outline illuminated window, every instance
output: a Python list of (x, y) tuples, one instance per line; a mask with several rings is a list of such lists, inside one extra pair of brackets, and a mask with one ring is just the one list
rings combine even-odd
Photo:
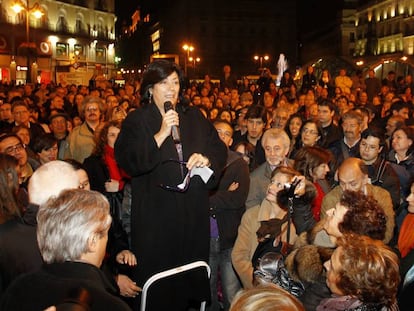
[(67, 57), (68, 55), (68, 45), (67, 43), (57, 42), (56, 45), (56, 56), (59, 57)]
[(106, 60), (106, 52), (105, 48), (101, 47), (96, 47), (96, 61), (99, 62), (105, 62)]
[(74, 46), (74, 50), (75, 54), (79, 55), (77, 56), (82, 56), (84, 55), (84, 51), (83, 46), (79, 44), (75, 44)]

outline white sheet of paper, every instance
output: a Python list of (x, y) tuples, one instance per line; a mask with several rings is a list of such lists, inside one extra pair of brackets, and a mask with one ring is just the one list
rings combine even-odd
[(213, 173), (213, 171), (208, 167), (196, 167), (191, 170), (190, 177), (192, 177), (195, 175), (199, 175), (206, 184)]

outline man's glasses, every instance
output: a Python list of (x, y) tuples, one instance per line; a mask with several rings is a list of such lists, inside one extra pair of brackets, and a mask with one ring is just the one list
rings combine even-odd
[[(160, 187), (166, 190), (178, 192), (182, 192), (180, 193), (186, 192), (189, 187), (191, 176), (191, 170), (188, 170), (188, 171), (183, 180), (183, 182), (175, 186), (167, 185), (163, 184), (159, 184)], [(186, 166), (187, 162), (173, 159), (170, 159), (163, 161), (160, 163), (164, 164), (169, 162), (176, 163), (182, 166)]]
[(99, 108), (93, 107), (88, 107), (88, 108), (84, 110), (87, 112), (96, 112), (100, 109)]
[(10, 155), (15, 154), (18, 152), (19, 152), (25, 148), (25, 145), (20, 143), (9, 147), (4, 150), (5, 153)]

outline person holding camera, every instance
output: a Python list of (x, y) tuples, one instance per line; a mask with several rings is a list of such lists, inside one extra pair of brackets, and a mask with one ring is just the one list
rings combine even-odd
[[(298, 234), (312, 228), (314, 222), (311, 210), (311, 203), (316, 193), (314, 186), (310, 183), (305, 181), (305, 177), (295, 170), (286, 166), (280, 166), (273, 170), (270, 183), (267, 189), (266, 197), (261, 204), (250, 208), (244, 213), (238, 231), (238, 235), (232, 253), (232, 263), (242, 282), (244, 288), (253, 288), (253, 272), (254, 270), (253, 257), (260, 257), (258, 248), (260, 245), (262, 254), (269, 250), (282, 253), (286, 253), (290, 246), (294, 244)], [(292, 198), (293, 205), (288, 205), (289, 198)], [(271, 244), (263, 245), (266, 240), (270, 240)], [(288, 211), (288, 207), (293, 209), (294, 210)]]

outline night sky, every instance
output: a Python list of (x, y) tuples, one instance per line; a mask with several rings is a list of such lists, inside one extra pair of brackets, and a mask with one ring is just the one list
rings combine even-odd
[[(320, 26), (325, 23), (329, 23), (330, 20), (335, 20), (338, 10), (338, 6), (341, 6), (342, 1), (336, 0), (297, 0), (298, 14), (298, 27), (299, 31), (309, 31), (316, 26)], [(122, 21), (126, 20), (129, 25), (130, 21), (130, 18), (135, 9), (138, 7), (139, 0), (117, 0), (115, 3), (115, 11), (118, 18), (117, 25), (121, 25)]]
[(130, 18), (133, 12), (134, 12), (138, 5), (138, 1), (136, 0), (119, 0), (115, 1), (115, 11), (117, 18), (118, 18), (117, 23), (122, 22), (122, 20), (127, 20), (128, 22)]

